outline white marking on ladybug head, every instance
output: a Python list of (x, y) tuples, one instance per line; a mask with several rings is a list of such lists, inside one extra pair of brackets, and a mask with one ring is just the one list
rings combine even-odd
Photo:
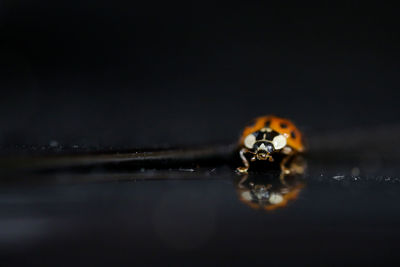
[(286, 146), (287, 142), (286, 138), (282, 135), (277, 135), (279, 136), (274, 137), (272, 142), (276, 150), (277, 149), (281, 149)]
[(263, 142), (259, 147), (259, 150), (267, 150), (266, 146), (265, 146)]
[(267, 127), (262, 128), (260, 131), (263, 132), (272, 132), (272, 129)]
[(248, 135), (244, 140), (244, 144), (247, 148), (252, 149), (256, 141), (256, 139), (254, 135), (252, 134)]

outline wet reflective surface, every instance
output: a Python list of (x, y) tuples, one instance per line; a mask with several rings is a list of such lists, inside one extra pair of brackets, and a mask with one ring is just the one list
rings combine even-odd
[(237, 165), (227, 165), (220, 162), (209, 167), (190, 164), (168, 168), (136, 168), (129, 170), (124, 168), (80, 170), (76, 171), (61, 170), (41, 173), (25, 172), (4, 180), (0, 189), (0, 254), (3, 262), (10, 265), (21, 264), (26, 266), (35, 261), (47, 266), (138, 264), (176, 264), (196, 266), (226, 264), (231, 265), (256, 264), (293, 264), (300, 265), (400, 263), (396, 255), (400, 238), (400, 193), (398, 127), (363, 130), (362, 135), (350, 132), (310, 136), (310, 150), (305, 156), (306, 164), (293, 164), (293, 170), (297, 170), (297, 174), (282, 180), (279, 172), (275, 170), (261, 172), (253, 171), (246, 177), (235, 172)]
[[(245, 264), (253, 263), (268, 264), (304, 263), (324, 264), (328, 263), (367, 264), (379, 264), (386, 261), (399, 262), (395, 257), (400, 239), (400, 180), (394, 175), (399, 167), (382, 163), (387, 168), (360, 165), (357, 171), (352, 164), (326, 165), (310, 159), (306, 173), (301, 178), (292, 180), (285, 185), (280, 184), (275, 173), (271, 172), (266, 179), (271, 185), (264, 188), (287, 193), (294, 192), (284, 207), (266, 209), (254, 208), (241, 198), (252, 180), (247, 180), (239, 187), (242, 176), (238, 176), (231, 167), (225, 166), (214, 168), (158, 170), (127, 173), (57, 174), (47, 174), (58, 183), (24, 186), (8, 186), (0, 189), (0, 248), (2, 261), (11, 264), (27, 264), (34, 262), (50, 265), (96, 264), (100, 265), (121, 264), (188, 264), (198, 266), (206, 263)], [(381, 177), (372, 175), (373, 171), (382, 173)], [(82, 180), (85, 176), (88, 182), (76, 183)]]

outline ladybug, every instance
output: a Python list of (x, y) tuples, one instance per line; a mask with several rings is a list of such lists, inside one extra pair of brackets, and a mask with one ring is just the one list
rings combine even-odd
[(286, 165), (294, 156), (305, 151), (302, 135), (295, 125), (289, 120), (272, 115), (267, 115), (255, 119), (253, 123), (249, 125), (243, 130), (239, 143), (239, 154), (244, 166), (236, 168), (239, 173), (246, 173), (250, 167), (248, 158), (250, 154), (250, 162), (263, 161), (274, 162), (277, 158), (279, 161), (280, 167), (282, 174), (290, 174), (290, 170)]

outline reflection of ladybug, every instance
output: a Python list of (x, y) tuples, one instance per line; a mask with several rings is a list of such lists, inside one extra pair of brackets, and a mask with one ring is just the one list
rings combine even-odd
[(249, 162), (246, 155), (252, 155), (250, 161), (262, 161), (267, 160), (273, 163), (275, 154), (276, 155), (283, 159), (280, 162), (280, 168), (284, 174), (289, 174), (290, 170), (285, 165), (293, 156), (305, 150), (301, 134), (294, 124), (288, 120), (274, 116), (270, 115), (255, 119), (254, 123), (245, 128), (240, 139), (240, 156), (243, 162), (244, 166), (237, 169), (240, 173), (246, 173), (250, 166)]
[(238, 184), (236, 189), (238, 193), (239, 199), (241, 201), (252, 208), (257, 209), (263, 209), (269, 211), (284, 207), (291, 201), (297, 199), (298, 195), (302, 189), (305, 185), (303, 180), (298, 179), (294, 178), (290, 183), (285, 182), (283, 183), (275, 182), (277, 183), (257, 183), (252, 181), (252, 179), (248, 179), (247, 184)]

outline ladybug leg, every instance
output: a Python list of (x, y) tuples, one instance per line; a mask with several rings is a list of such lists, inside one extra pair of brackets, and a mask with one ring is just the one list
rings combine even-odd
[(287, 163), (292, 159), (293, 155), (294, 154), (290, 154), (285, 157), (284, 157), (280, 163), (280, 170), (281, 168), (280, 179), (283, 184), (284, 182), (284, 180), (285, 176), (290, 174), (291, 172), (290, 168), (288, 168)]
[(290, 174), (293, 175), (303, 175), (305, 171), (306, 167), (306, 162), (302, 156), (295, 153), (292, 153), (282, 160), (281, 164), (281, 168), (280, 179), (283, 184), (285, 184), (285, 176)]
[(241, 158), (244, 165), (244, 167), (238, 167), (237, 170), (239, 173), (246, 174), (250, 166), (248, 161), (244, 154), (245, 153), (249, 151), (245, 148), (242, 148), (239, 153), (240, 157)]
[(296, 174), (296, 175), (300, 174), (304, 174), (306, 167), (306, 162), (304, 158), (300, 155), (295, 155), (294, 154), (293, 159), (290, 163), (290, 166), (291, 174)]

